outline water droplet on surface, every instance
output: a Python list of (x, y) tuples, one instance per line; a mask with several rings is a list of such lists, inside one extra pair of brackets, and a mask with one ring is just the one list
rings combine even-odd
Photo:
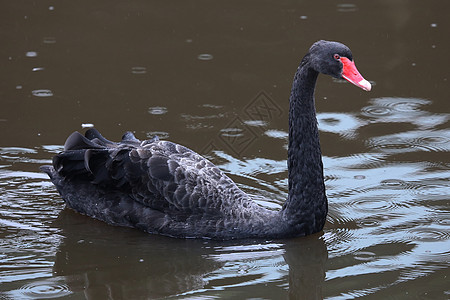
[(36, 67), (32, 69), (33, 72), (42, 71), (44, 70), (44, 67)]
[(243, 129), (239, 128), (225, 128), (220, 130), (222, 136), (231, 137), (239, 137), (243, 136)]
[(32, 91), (32, 95), (38, 97), (49, 97), (53, 96), (53, 92), (50, 90), (45, 89), (42, 89), (38, 90), (34, 90)]
[(358, 10), (357, 6), (356, 5), (351, 3), (346, 3), (348, 4), (342, 3), (344, 4), (338, 4), (337, 7), (337, 11), (342, 12), (354, 12)]
[(437, 24), (435, 23), (433, 23), (429, 25), (433, 28), (436, 28), (437, 26)]
[(49, 6), (49, 8), (47, 8), (51, 11), (53, 11), (55, 9), (54, 6)]
[(213, 55), (209, 54), (201, 54), (196, 57), (200, 60), (207, 61), (207, 60), (211, 60), (213, 59)]
[(309, 18), (306, 16), (300, 16), (300, 19), (305, 20)]
[(402, 180), (398, 179), (387, 179), (380, 182), (381, 185), (384, 186), (391, 188), (403, 188), (405, 185), (406, 187), (406, 182)]
[(150, 107), (148, 110), (149, 113), (153, 115), (161, 115), (167, 113), (168, 109), (165, 107)]
[(81, 127), (84, 128), (93, 128), (94, 126), (94, 124), (90, 123), (85, 123), (81, 124)]
[(359, 225), (363, 227), (375, 227), (380, 225), (379, 221), (375, 219), (369, 218), (362, 220), (358, 222)]
[(17, 85), (16, 88), (18, 90), (22, 89), (23, 88), (22, 85)]
[(137, 67), (132, 67), (131, 69), (131, 73), (134, 74), (146, 74), (147, 72), (147, 71), (146, 67), (136, 66)]
[(26, 52), (26, 57), (37, 57), (38, 53), (35, 51), (30, 51)]
[(43, 43), (46, 44), (52, 44), (56, 43), (56, 38), (54, 37), (44, 37), (43, 39)]

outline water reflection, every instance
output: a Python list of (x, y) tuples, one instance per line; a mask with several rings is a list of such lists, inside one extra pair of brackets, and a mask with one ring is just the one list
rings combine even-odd
[(317, 117), (320, 129), (322, 131), (338, 134), (345, 138), (352, 138), (356, 137), (356, 132), (359, 128), (368, 122), (348, 113), (318, 113)]
[(80, 215), (65, 208), (53, 225), (61, 229), (65, 238), (57, 250), (55, 263), (53, 269), (53, 276), (64, 279), (71, 292), (77, 294), (82, 294), (88, 299), (108, 298), (112, 299), (133, 298), (137, 295), (144, 295), (151, 298), (164, 297), (176, 295), (212, 295), (226, 288), (239, 289), (241, 298), (264, 296), (261, 287), (270, 282), (290, 283), (279, 288), (279, 292), (286, 293), (298, 299), (322, 299), (322, 288), (325, 276), (325, 265), (327, 257), (326, 245), (320, 235), (283, 242), (257, 241), (222, 242), (196, 240), (181, 240), (149, 235), (130, 229), (113, 227)]
[[(176, 295), (186, 297), (226, 296), (230, 293), (240, 298), (280, 296), (302, 299), (334, 297), (340, 293), (360, 296), (383, 292), (387, 286), (420, 280), (425, 275), (439, 281), (440, 271), (447, 266), (450, 254), (447, 210), (449, 172), (442, 162), (390, 160), (391, 155), (404, 155), (408, 153), (449, 152), (449, 132), (438, 127), (449, 115), (425, 111), (428, 100), (416, 99), (407, 104), (404, 99), (372, 99), (370, 106), (389, 107), (388, 114), (367, 114), (367, 108), (358, 113), (319, 113), (320, 128), (344, 141), (366, 140), (369, 151), (339, 156), (324, 156), (327, 191), (331, 203), (324, 235), (283, 241), (244, 241), (223, 243), (210, 241), (178, 240), (148, 235), (135, 230), (113, 227), (61, 208), (62, 202), (45, 175), (35, 171), (39, 165), (47, 163), (52, 155), (62, 150), (62, 145), (48, 145), (34, 148), (20, 147), (0, 147), (0, 188), (5, 196), (0, 207), (2, 250), (0, 265), (9, 270), (0, 275), (3, 284), (1, 294), (11, 298), (42, 297), (47, 298), (72, 294), (86, 298), (163, 297)], [(261, 205), (279, 210), (287, 195), (287, 170), (285, 158), (278, 160), (262, 157), (240, 159), (225, 151), (212, 151), (209, 156)], [(283, 153), (287, 135), (282, 129), (271, 129), (268, 121), (255, 139), (264, 139), (267, 143), (275, 141)], [(409, 123), (407, 127), (381, 128), (369, 136), (363, 131), (373, 125)], [(389, 152), (377, 146), (392, 140), (404, 145), (405, 152), (393, 147)], [(185, 117), (188, 122), (221, 119), (216, 113), (208, 117)], [(425, 116), (432, 116), (425, 123)], [(157, 132), (159, 136), (169, 133)]]
[[(285, 2), (211, 2), (123, 1), (94, 6), (90, 3), (63, 1), (56, 6), (41, 2), (8, 1), (4, 6), (0, 51), (5, 59), (1, 67), (0, 168), (0, 299), (116, 297), (137, 299), (161, 295), (183, 298), (305, 298), (349, 299), (363, 297), (381, 299), (449, 299), (448, 279), (450, 275), (449, 190), (448, 70), (442, 62), (448, 55), (449, 2), (399, 1), (336, 2), (328, 1)], [(63, 203), (46, 176), (38, 172), (38, 166), (50, 162), (51, 156), (62, 150), (64, 139), (70, 132), (89, 121), (118, 137), (126, 130), (133, 130), (142, 138), (170, 138), (207, 155), (260, 204), (278, 210), (287, 196), (286, 164), (287, 104), (292, 77), (300, 57), (312, 42), (321, 38), (331, 38), (350, 43), (360, 67), (376, 86), (370, 94), (357, 92), (342, 81), (320, 78), (316, 96), (330, 212), (323, 236), (285, 241), (249, 241), (236, 244), (173, 240), (151, 236), (133, 230), (112, 227), (63, 210)], [(220, 135), (223, 128), (249, 129), (248, 142), (243, 148)], [(233, 138), (240, 132), (224, 131)], [(268, 91), (252, 98), (261, 88)]]
[(82, 218), (77, 214), (69, 210), (63, 210), (60, 214), (54, 225), (62, 229), (65, 237), (56, 254), (56, 260), (52, 271), (58, 276), (64, 276), (72, 291), (76, 293), (84, 293), (87, 299), (95, 299), (108, 298), (112, 299), (131, 298), (135, 295), (146, 295), (151, 298), (173, 295), (201, 288), (205, 285), (204, 274), (219, 268), (220, 264), (204, 256), (207, 251), (202, 241), (185, 241), (149, 236), (133, 230), (106, 226), (88, 218)]

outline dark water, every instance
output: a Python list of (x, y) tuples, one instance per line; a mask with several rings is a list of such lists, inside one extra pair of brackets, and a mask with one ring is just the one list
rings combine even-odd
[[(45, 299), (63, 297), (70, 299), (143, 299), (163, 297), (190, 299), (220, 298), (299, 299), (450, 299), (450, 195), (449, 64), (450, 2), (444, 1), (167, 1), (1, 1), (0, 6), (0, 299)], [(38, 172), (38, 166), (49, 162), (71, 132), (93, 124), (107, 137), (117, 140), (125, 130), (133, 130), (139, 138), (151, 137), (156, 133), (209, 156), (262, 205), (279, 208), (287, 195), (286, 160), (288, 101), (292, 77), (303, 54), (318, 39), (340, 40), (351, 47), (359, 70), (375, 86), (370, 93), (323, 76), (319, 79), (316, 99), (330, 212), (323, 234), (293, 240), (220, 242), (180, 240), (148, 235), (135, 230), (109, 226), (67, 210), (45, 175)]]

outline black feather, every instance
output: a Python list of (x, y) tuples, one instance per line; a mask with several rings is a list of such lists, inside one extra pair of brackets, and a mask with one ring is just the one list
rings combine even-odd
[(328, 208), (326, 198), (318, 130), (314, 104), (314, 89), (319, 72), (340, 78), (343, 64), (332, 57), (335, 53), (352, 59), (351, 51), (341, 43), (321, 41), (312, 46), (309, 52), (303, 59), (295, 75), (290, 97), (289, 124), (288, 171), (289, 196), (282, 209), (275, 211), (259, 206), (226, 175), (209, 161), (186, 147), (167, 141), (160, 141), (157, 136), (149, 140), (140, 142), (130, 131), (124, 134), (121, 142), (117, 143), (107, 140), (95, 129), (89, 129), (84, 136), (77, 132), (72, 133), (65, 143), (63, 152), (54, 157), (52, 167), (43, 165), (42, 170), (48, 174), (68, 206), (79, 212), (115, 225), (135, 227), (153, 233), (177, 237), (189, 237), (223, 239), (244, 238), (280, 238), (306, 235), (323, 230)]

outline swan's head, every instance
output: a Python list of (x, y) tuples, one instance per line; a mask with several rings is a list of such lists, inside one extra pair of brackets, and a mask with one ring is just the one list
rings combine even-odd
[(344, 79), (357, 86), (367, 91), (371, 91), (371, 84), (366, 80), (362, 76), (356, 68), (351, 51), (348, 47), (338, 42), (326, 41), (321, 40), (312, 45), (309, 51), (309, 59), (312, 67), (317, 71), (324, 74), (332, 76), (339, 79)]

